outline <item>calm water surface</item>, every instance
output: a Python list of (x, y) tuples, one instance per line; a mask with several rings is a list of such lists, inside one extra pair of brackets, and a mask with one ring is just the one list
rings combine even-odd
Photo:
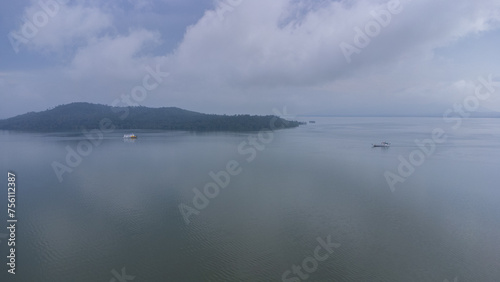
[[(316, 123), (263, 135), (270, 143), (250, 147), (249, 140), (259, 139), (257, 133), (203, 133), (134, 131), (140, 137), (134, 142), (125, 142), (120, 131), (108, 133), (100, 143), (59, 181), (52, 167), (53, 161), (66, 165), (67, 148), (75, 149), (86, 137), (80, 134), (60, 133), (53, 134), (0, 132), (0, 169), (4, 191), (0, 193), (1, 226), (5, 226), (7, 217), (7, 171), (14, 171), (17, 176), (17, 275), (8, 275), (6, 265), (7, 247), (5, 238), (1, 237), (0, 248), (3, 264), (0, 281), (34, 281), (49, 282), (110, 281), (123, 270), (137, 281), (282, 281), (282, 274), (312, 256), (320, 238), (340, 244), (326, 260), (308, 265), (315, 268), (308, 274), (307, 281), (451, 281), (500, 281), (500, 119), (470, 119), (457, 129), (437, 118), (315, 118)], [(406, 159), (417, 147), (413, 140), (430, 138), (434, 128), (443, 128), (448, 138), (402, 183), (397, 183), (393, 193), (384, 176), (385, 171), (397, 172), (400, 156)], [(194, 188), (201, 189), (212, 181), (209, 173), (225, 170), (228, 163), (239, 163), (240, 173), (231, 177), (228, 185), (205, 204), (205, 209), (189, 216), (190, 224), (186, 223), (179, 209), (180, 203), (193, 207)], [(371, 148), (371, 144), (386, 140), (393, 143), (391, 149)], [(300, 281), (299, 276), (292, 273), (289, 281)]]

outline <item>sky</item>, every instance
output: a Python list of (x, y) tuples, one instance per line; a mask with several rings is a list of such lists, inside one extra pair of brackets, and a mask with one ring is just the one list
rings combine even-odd
[[(40, 111), (71, 102), (87, 102), (118, 106), (137, 105), (152, 107), (177, 107), (206, 113), (229, 114), (273, 114), (273, 110), (286, 108), (289, 114), (354, 116), (381, 115), (440, 115), (474, 95), (480, 77), (500, 81), (500, 1), (496, 0), (370, 0), (221, 0), (205, 1), (183, 0), (112, 0), (106, 1), (20, 0), (0, 1), (0, 118), (6, 118), (32, 111)], [(480, 101), (479, 111), (500, 111), (500, 88), (489, 97)]]

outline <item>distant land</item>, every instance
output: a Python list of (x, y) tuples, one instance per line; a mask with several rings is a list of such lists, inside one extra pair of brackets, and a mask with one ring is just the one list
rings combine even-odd
[[(349, 115), (345, 114), (343, 115), (329, 114), (301, 114), (296, 117), (312, 118), (310, 117), (330, 117), (334, 118), (336, 117), (343, 118), (351, 117), (356, 118), (354, 117), (367, 118), (443, 118), (443, 114), (409, 114), (405, 115), (401, 114), (400, 115), (396, 114), (368, 114), (370, 115), (354, 114)], [(500, 118), (500, 112), (469, 112), (468, 118)], [(455, 116), (458, 116), (458, 113), (455, 113)]]
[(78, 102), (59, 106), (52, 109), (39, 112), (31, 112), (6, 119), (0, 120), (0, 130), (10, 130), (44, 132), (54, 132), (87, 130), (99, 128), (101, 121), (105, 120), (108, 124), (111, 123), (114, 128), (128, 130), (139, 129), (162, 130), (203, 131), (257, 131), (265, 129), (280, 129), (297, 127), (302, 123), (295, 121), (289, 121), (273, 115), (262, 116), (248, 115), (221, 115), (205, 114), (172, 107), (152, 108), (140, 106), (134, 107), (115, 107), (104, 105)]
[[(296, 116), (305, 118), (310, 117), (382, 117), (392, 117), (396, 118), (415, 117), (443, 118), (443, 116), (449, 110), (455, 110), (451, 108), (443, 108), (442, 111), (438, 111), (418, 113), (399, 113), (401, 114), (393, 113), (357, 113), (347, 114), (343, 113), (313, 112), (305, 113)], [(477, 109), (473, 111), (468, 111), (464, 109), (469, 118), (500, 118), (500, 112), (482, 106)], [(453, 116), (459, 115), (458, 111), (449, 114)]]

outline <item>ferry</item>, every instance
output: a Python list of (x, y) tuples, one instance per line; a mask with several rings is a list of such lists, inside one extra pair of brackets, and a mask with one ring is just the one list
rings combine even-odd
[(131, 134), (126, 134), (122, 137), (124, 138), (129, 139), (135, 139), (138, 137), (133, 133)]

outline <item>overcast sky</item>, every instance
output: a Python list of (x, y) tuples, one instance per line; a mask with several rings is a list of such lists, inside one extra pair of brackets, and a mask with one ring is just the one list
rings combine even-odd
[[(369, 115), (440, 114), (473, 93), (478, 77), (492, 75), (500, 79), (500, 0), (416, 0), (370, 1), (348, 0), (233, 0), (211, 1), (177, 0), (114, 0), (106, 1), (21, 0), (0, 2), (0, 119), (31, 111), (40, 111), (57, 105), (80, 101), (123, 105), (131, 103), (154, 107), (173, 106), (208, 113), (235, 113), (272, 114), (272, 109), (287, 107), (289, 113), (298, 114)], [(500, 111), (500, 90), (481, 104), (483, 110)]]

